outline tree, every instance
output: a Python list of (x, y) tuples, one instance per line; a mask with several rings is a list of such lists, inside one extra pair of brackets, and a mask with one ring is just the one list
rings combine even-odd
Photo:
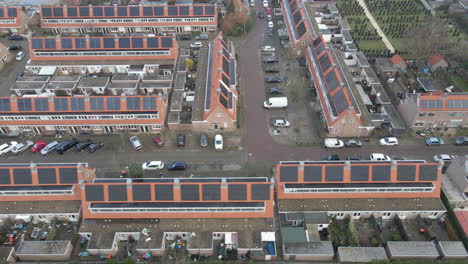
[(413, 53), (414, 58), (417, 60), (425, 60), (432, 55), (436, 53), (444, 53), (449, 42), (448, 36), (446, 31), (444, 22), (440, 19), (436, 17), (432, 16), (428, 16), (424, 22), (418, 26), (413, 27), (412, 29), (407, 32), (405, 44), (406, 44), (406, 49)]
[(187, 67), (188, 67), (191, 71), (194, 64), (193, 60), (189, 58), (186, 58), (185, 62)]
[(228, 8), (228, 12), (225, 16), (222, 23), (221, 28), (223, 32), (228, 35), (238, 36), (246, 32), (250, 29), (251, 25), (251, 16), (245, 10), (246, 7), (239, 1), (233, 0), (230, 5), (233, 8)]
[(128, 167), (128, 176), (132, 178), (141, 178), (143, 175), (143, 170), (140, 164), (136, 162), (132, 162)]
[(122, 264), (135, 264), (136, 262), (133, 258), (129, 257), (125, 258), (122, 262)]

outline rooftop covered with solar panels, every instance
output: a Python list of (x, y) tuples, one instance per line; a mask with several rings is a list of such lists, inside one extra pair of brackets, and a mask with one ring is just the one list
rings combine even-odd
[(158, 104), (158, 96), (94, 96), (72, 97), (54, 97), (18, 98), (14, 96), (10, 97), (0, 97), (0, 115), (4, 115), (22, 113), (26, 113), (29, 115), (42, 115), (46, 113), (51, 114), (82, 113), (130, 112), (140, 113), (151, 112), (158, 112), (160, 107)]
[(288, 27), (288, 31), (294, 44), (299, 43), (303, 40), (307, 34), (310, 34), (311, 38), (316, 38), (317, 36), (315, 30), (310, 21), (308, 10), (306, 9), (302, 0), (284, 0), (286, 1), (281, 1), (281, 3), (285, 17), (286, 23)]
[[(20, 7), (0, 7), (0, 19), (13, 19), (17, 17), (18, 17)], [(4, 23), (0, 23), (1, 26)]]
[(430, 112), (439, 111), (468, 111), (468, 93), (451, 93), (445, 94), (438, 92), (430, 93), (422, 94), (412, 97), (418, 100), (417, 103), (420, 111), (432, 111)]

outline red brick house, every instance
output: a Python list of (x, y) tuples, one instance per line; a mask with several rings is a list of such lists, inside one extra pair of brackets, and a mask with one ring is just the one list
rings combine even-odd
[(402, 59), (400, 55), (396, 54), (390, 58), (393, 64), (397, 70), (404, 72), (406, 72), (407, 68), (408, 65), (407, 65), (406, 61)]
[(427, 64), (432, 72), (434, 72), (438, 69), (445, 69), (448, 67), (448, 63), (443, 56), (438, 53), (437, 53), (433, 55), (428, 59)]
[[(303, 1), (299, 0), (292, 0), (290, 1), (280, 1), (284, 16), (284, 20), (288, 30), (289, 38), (293, 47), (299, 51), (297, 52), (304, 52), (308, 43), (314, 39), (318, 37), (312, 25), (311, 25), (308, 12), (304, 5)], [(299, 47), (304, 47), (300, 50)]]

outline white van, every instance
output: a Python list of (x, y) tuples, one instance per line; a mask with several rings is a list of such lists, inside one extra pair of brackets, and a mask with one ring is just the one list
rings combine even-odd
[(288, 106), (288, 102), (287, 97), (274, 97), (267, 99), (264, 103), (264, 108), (268, 109), (275, 108), (285, 108)]
[(343, 141), (336, 138), (326, 138), (324, 142), (324, 146), (327, 148), (340, 148), (344, 147), (344, 143)]

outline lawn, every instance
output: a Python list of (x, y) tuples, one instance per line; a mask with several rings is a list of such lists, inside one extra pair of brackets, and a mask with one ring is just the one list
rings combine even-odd
[(458, 76), (452, 76), (452, 80), (455, 84), (455, 86), (465, 92), (468, 92), (468, 81), (467, 81), (462, 78)]

